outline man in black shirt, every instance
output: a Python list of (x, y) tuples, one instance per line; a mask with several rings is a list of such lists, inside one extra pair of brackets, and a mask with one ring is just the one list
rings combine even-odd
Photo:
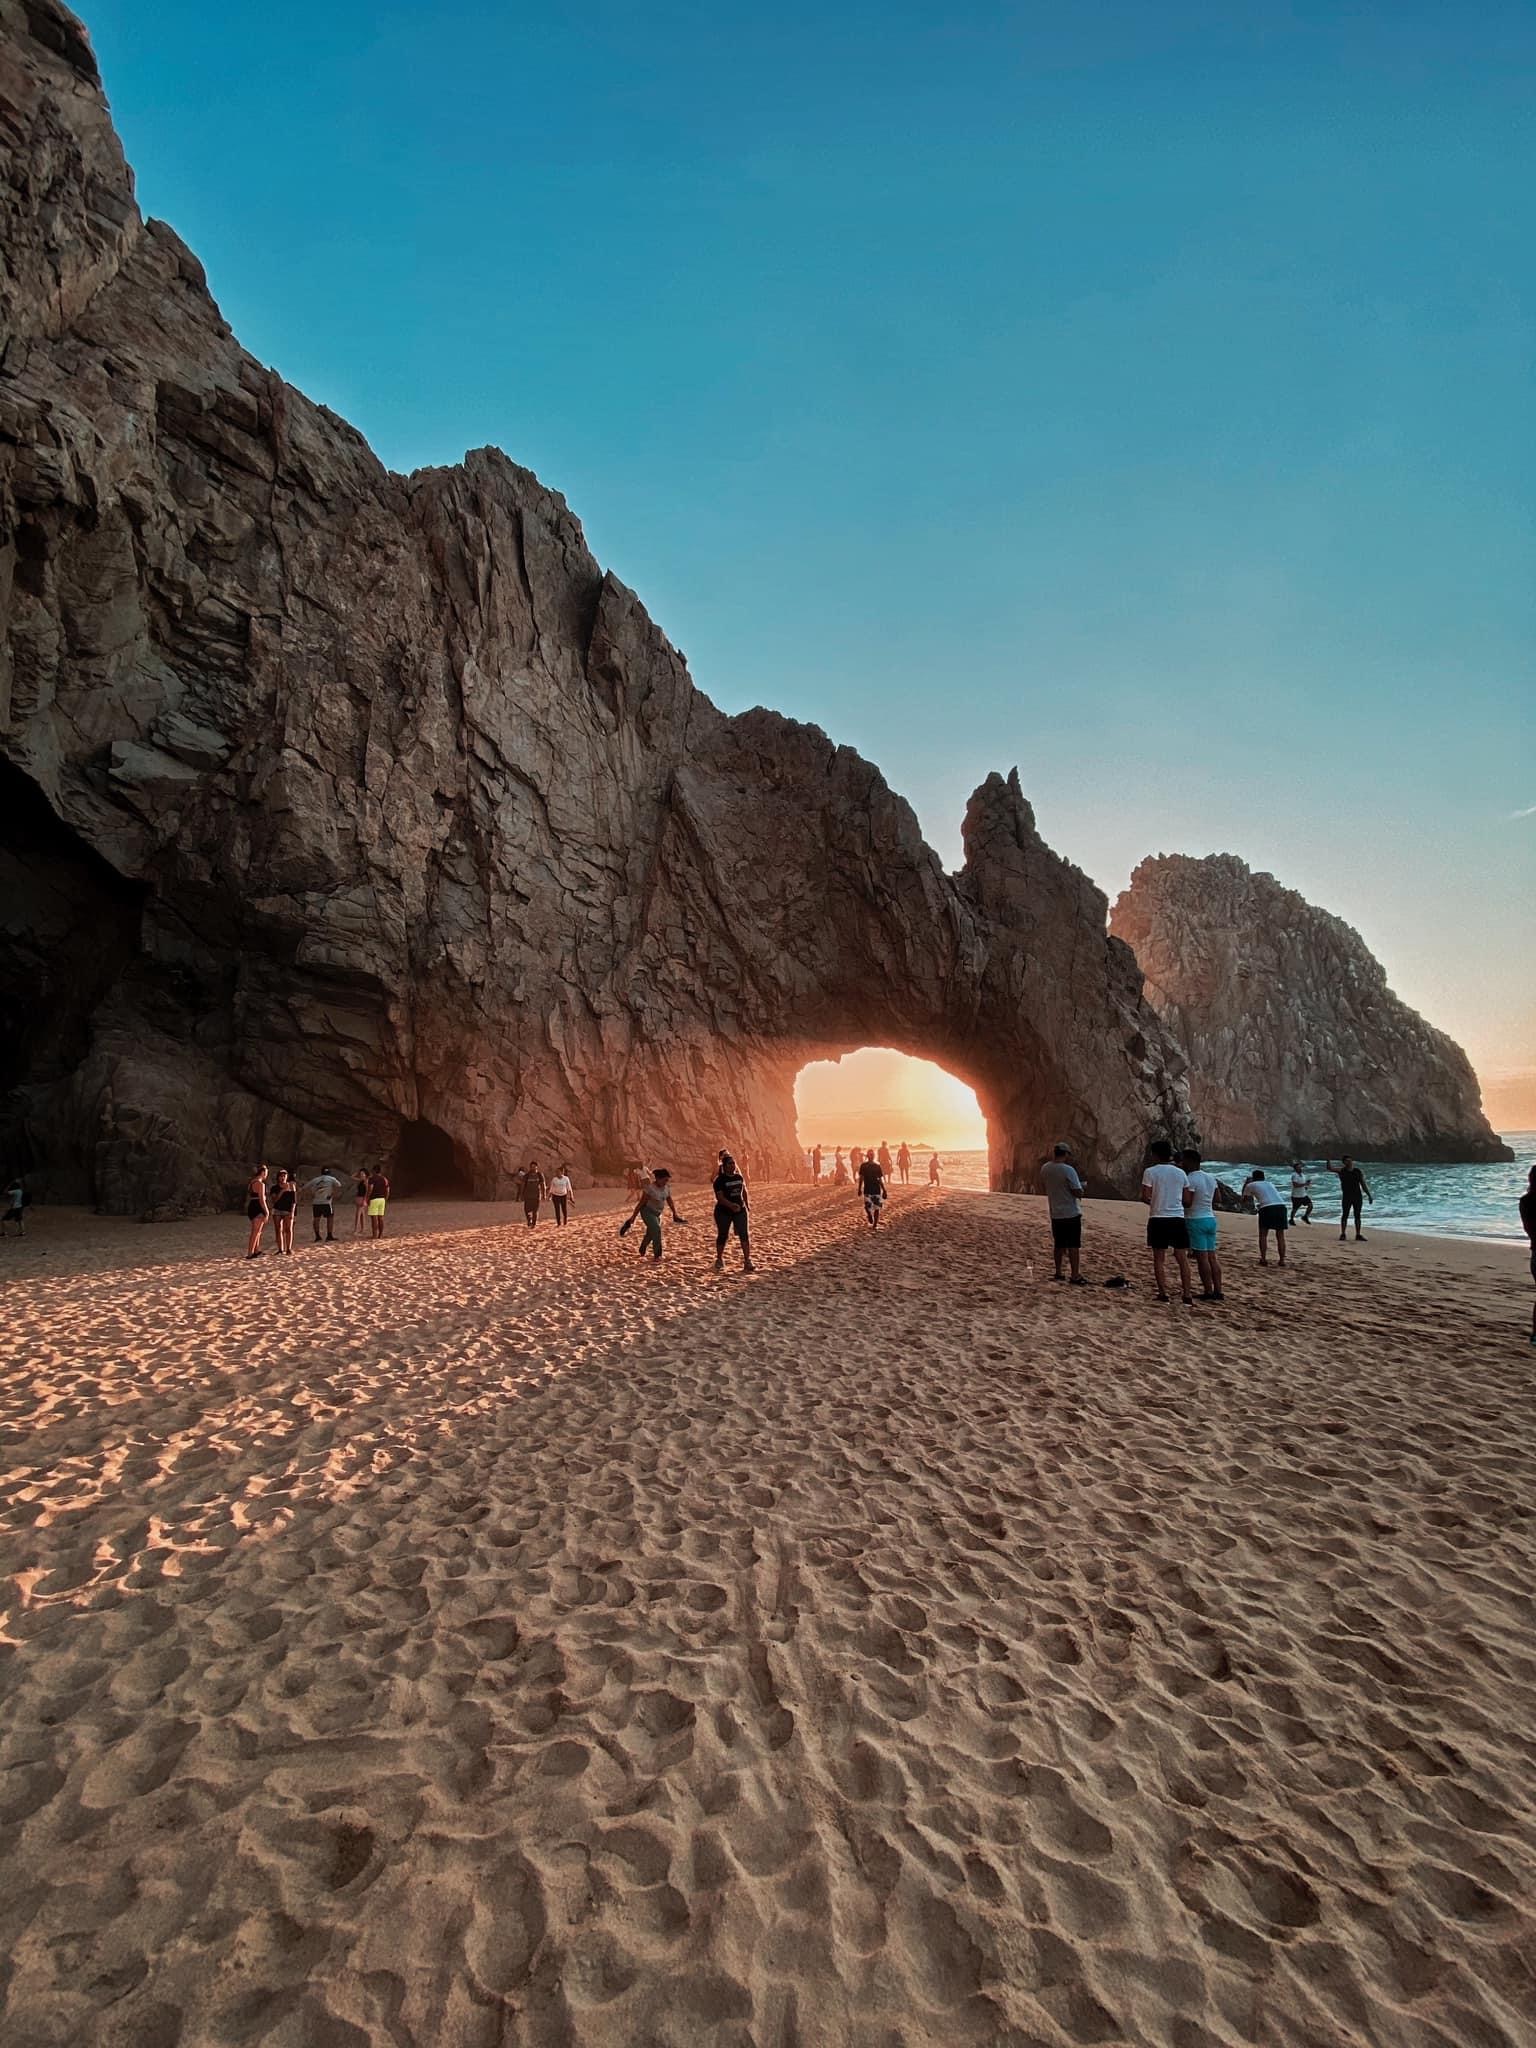
[(719, 1170), (712, 1184), (715, 1198), (714, 1217), (717, 1233), (716, 1273), (723, 1270), (725, 1250), (733, 1230), (741, 1242), (744, 1272), (755, 1271), (750, 1250), (750, 1207), (745, 1181), (733, 1157), (727, 1151), (719, 1154)]
[(1363, 1173), (1350, 1156), (1345, 1155), (1338, 1166), (1325, 1161), (1325, 1169), (1339, 1178), (1342, 1203), (1340, 1241), (1345, 1240), (1348, 1225), (1353, 1215), (1356, 1242), (1361, 1240), (1362, 1197), (1373, 1204), (1374, 1198)]
[(887, 1198), (886, 1172), (872, 1151), (867, 1151), (858, 1168), (858, 1183), (870, 1228), (878, 1229), (883, 1206)]
[[(1532, 1279), (1536, 1282), (1536, 1164), (1529, 1170), (1527, 1191), (1520, 1197), (1519, 1204), (1520, 1219), (1529, 1241)], [(1533, 1305), (1531, 1344), (1536, 1346), (1536, 1304)]]

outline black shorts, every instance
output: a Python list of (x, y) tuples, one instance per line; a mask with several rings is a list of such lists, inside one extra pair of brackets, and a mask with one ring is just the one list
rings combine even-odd
[(250, 1220), (254, 1220), (266, 1213), (263, 1204), (253, 1199), (247, 1203), (247, 1215)]
[(1146, 1241), (1149, 1248), (1160, 1249), (1187, 1250), (1189, 1243), (1187, 1221), (1182, 1218), (1154, 1218), (1148, 1219)]
[(1053, 1246), (1062, 1250), (1081, 1249), (1082, 1217), (1077, 1216), (1068, 1218), (1050, 1218)]
[(723, 1205), (716, 1205), (714, 1212), (714, 1222), (722, 1240), (732, 1232), (745, 1241), (749, 1234), (749, 1211), (745, 1209), (733, 1210)]
[(1258, 1210), (1258, 1221), (1260, 1229), (1284, 1232), (1288, 1226), (1287, 1208), (1283, 1205), (1268, 1205)]
[(316, 1203), (312, 1205), (312, 1213), (315, 1218), (330, 1218), (333, 1214), (332, 1204), (328, 1203)]
[(21, 1223), (24, 1219), (23, 1210), (17, 1206), (12, 1206), (6, 1210), (0, 1222), (7, 1223), (14, 1222)]

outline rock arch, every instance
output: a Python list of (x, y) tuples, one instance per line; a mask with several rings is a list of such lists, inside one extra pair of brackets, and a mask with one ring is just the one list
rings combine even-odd
[(51, 0), (34, 0), (13, 40), (34, 115), (0, 192), (9, 261), (0, 276), (0, 326), (11, 338), (0, 377), (0, 751), (49, 811), (144, 906), (137, 958), (68, 1021), (83, 1050), (66, 1075), (24, 1075), (0, 1122), (20, 1116), (63, 1175), (100, 1188), (112, 1157), (111, 1206), (134, 1207), (152, 1182), (221, 1198), (224, 1154), (280, 1150), (300, 1161), (386, 1155), (418, 1119), (441, 1131), (484, 1194), (530, 1149), (602, 1172), (663, 1145), (677, 1168), (701, 1169), (728, 1139), (783, 1172), (797, 1168), (792, 1077), (821, 1048), (879, 1040), (939, 1061), (971, 1082), (988, 1116), (994, 1185), (1029, 1186), (1041, 1149), (1067, 1131), (1094, 1186), (1124, 1187), (1152, 1128), (1183, 1125), (1182, 1061), (1145, 1003), (1132, 953), (1107, 935), (1105, 898), (1040, 840), (1016, 775), (984, 781), (966, 813), (964, 868), (949, 876), (877, 770), (818, 731), (760, 710), (725, 718), (630, 592), (597, 566), (565, 501), (492, 449), (449, 469), (389, 474), (352, 430), (246, 355), (218, 315), (194, 257), (165, 225), (142, 220), (78, 24)]

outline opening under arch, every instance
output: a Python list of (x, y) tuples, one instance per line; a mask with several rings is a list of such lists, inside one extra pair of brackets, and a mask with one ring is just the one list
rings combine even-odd
[(472, 1198), (475, 1191), (469, 1167), (452, 1138), (439, 1127), (423, 1118), (403, 1124), (395, 1151), (392, 1178), (400, 1195), (460, 1199)]
[(864, 1047), (843, 1055), (811, 1062), (800, 1069), (795, 1085), (797, 1132), (801, 1147), (877, 1146), (887, 1141), (893, 1149), (905, 1142), (916, 1152), (977, 1154), (981, 1185), (986, 1185), (987, 1124), (973, 1089), (938, 1064), (885, 1047)]

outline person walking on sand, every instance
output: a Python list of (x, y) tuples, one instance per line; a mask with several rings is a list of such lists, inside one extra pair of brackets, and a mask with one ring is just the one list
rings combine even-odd
[(872, 1229), (879, 1229), (882, 1210), (888, 1195), (886, 1175), (873, 1150), (867, 1150), (858, 1168), (858, 1183), (867, 1220)]
[(903, 1140), (896, 1155), (896, 1162), (902, 1184), (907, 1185), (910, 1181), (910, 1172), (912, 1157), (910, 1150), (905, 1140)]
[(942, 1163), (939, 1154), (935, 1151), (931, 1154), (928, 1172), (928, 1183), (931, 1188), (936, 1188), (941, 1184), (942, 1174)]
[(643, 1235), (639, 1255), (643, 1259), (650, 1250), (655, 1261), (661, 1261), (663, 1254), (662, 1224), (665, 1210), (670, 1207), (674, 1221), (681, 1226), (685, 1221), (676, 1208), (671, 1191), (671, 1173), (666, 1167), (656, 1167), (643, 1184), (635, 1208), (619, 1229), (619, 1236), (626, 1236), (637, 1218), (642, 1222)]
[(334, 1243), (334, 1200), (342, 1185), (341, 1179), (327, 1167), (305, 1185), (311, 1196), (314, 1242), (319, 1243), (322, 1239), (322, 1223), (326, 1241)]
[(744, 1273), (755, 1271), (750, 1248), (750, 1204), (744, 1177), (729, 1152), (720, 1154), (718, 1173), (713, 1182), (715, 1201), (714, 1214), (717, 1236), (715, 1272), (723, 1271), (725, 1250), (733, 1231), (741, 1243)]
[(1276, 1240), (1278, 1263), (1283, 1268), (1286, 1264), (1287, 1206), (1278, 1189), (1270, 1182), (1264, 1169), (1255, 1168), (1249, 1173), (1243, 1191), (1245, 1197), (1251, 1196), (1257, 1208), (1261, 1265), (1268, 1265), (1268, 1238), (1272, 1232)]
[(354, 1171), (354, 1238), (365, 1233), (368, 1219), (369, 1185), (368, 1169), (360, 1168)]
[(387, 1205), (391, 1190), (391, 1184), (380, 1163), (375, 1165), (368, 1176), (368, 1199), (367, 1210), (370, 1229), (370, 1241), (382, 1240), (385, 1234), (385, 1220)]
[(270, 1214), (267, 1189), (268, 1166), (262, 1162), (248, 1182), (246, 1211), (249, 1227), (247, 1259), (261, 1256), (261, 1242)]
[(1191, 1196), (1183, 1168), (1173, 1163), (1171, 1143), (1159, 1139), (1151, 1144), (1151, 1162), (1143, 1173), (1140, 1195), (1149, 1210), (1146, 1241), (1152, 1255), (1157, 1301), (1166, 1302), (1170, 1299), (1166, 1285), (1165, 1266), (1167, 1251), (1173, 1250), (1181, 1282), (1181, 1299), (1186, 1306), (1194, 1305), (1190, 1276), (1186, 1210)]
[(273, 1221), (277, 1253), (291, 1255), (293, 1251), (293, 1235), (298, 1189), (290, 1169), (279, 1169), (270, 1202)]
[(1294, 1226), (1298, 1220), (1310, 1225), (1314, 1205), (1310, 1193), (1311, 1179), (1300, 1161), (1293, 1161), (1290, 1181), (1290, 1223)]
[(14, 1223), (18, 1239), (25, 1237), (25, 1209), (29, 1203), (22, 1176), (14, 1176), (6, 1189), (3, 1200), (3, 1213), (0, 1217), (0, 1237), (4, 1236), (10, 1226)]
[(1224, 1301), (1221, 1266), (1218, 1250), (1218, 1225), (1214, 1204), (1219, 1183), (1215, 1175), (1204, 1169), (1200, 1152), (1190, 1147), (1179, 1156), (1190, 1194), (1185, 1217), (1190, 1249), (1195, 1259), (1202, 1285), (1201, 1300)]
[(1362, 1241), (1362, 1198), (1374, 1205), (1374, 1197), (1363, 1172), (1349, 1155), (1344, 1155), (1338, 1167), (1326, 1160), (1325, 1170), (1336, 1175), (1339, 1181), (1342, 1207), (1341, 1212), (1339, 1241), (1345, 1241), (1349, 1222), (1353, 1218), (1355, 1241)]
[(1084, 1191), (1081, 1179), (1071, 1160), (1070, 1148), (1064, 1143), (1056, 1143), (1052, 1157), (1040, 1167), (1041, 1184), (1047, 1197), (1053, 1248), (1053, 1281), (1063, 1281), (1063, 1256), (1070, 1265), (1070, 1284), (1080, 1287), (1087, 1284), (1080, 1273), (1082, 1216), (1080, 1199)]
[(564, 1226), (568, 1220), (568, 1210), (574, 1199), (573, 1182), (567, 1165), (562, 1164), (557, 1173), (548, 1183), (548, 1190), (553, 1206), (556, 1225)]
[(821, 1181), (824, 1154), (822, 1146), (818, 1143), (814, 1148), (811, 1155), (812, 1163), (813, 1180), (817, 1183)]
[(540, 1207), (547, 1191), (547, 1184), (535, 1161), (531, 1159), (521, 1173), (519, 1182), (520, 1196), (528, 1229), (533, 1229), (537, 1225)]
[[(1520, 1198), (1518, 1207), (1520, 1220), (1529, 1242), (1531, 1278), (1536, 1283), (1536, 1164), (1529, 1169), (1527, 1190)], [(1533, 1302), (1532, 1323), (1530, 1342), (1536, 1346), (1536, 1302)]]

